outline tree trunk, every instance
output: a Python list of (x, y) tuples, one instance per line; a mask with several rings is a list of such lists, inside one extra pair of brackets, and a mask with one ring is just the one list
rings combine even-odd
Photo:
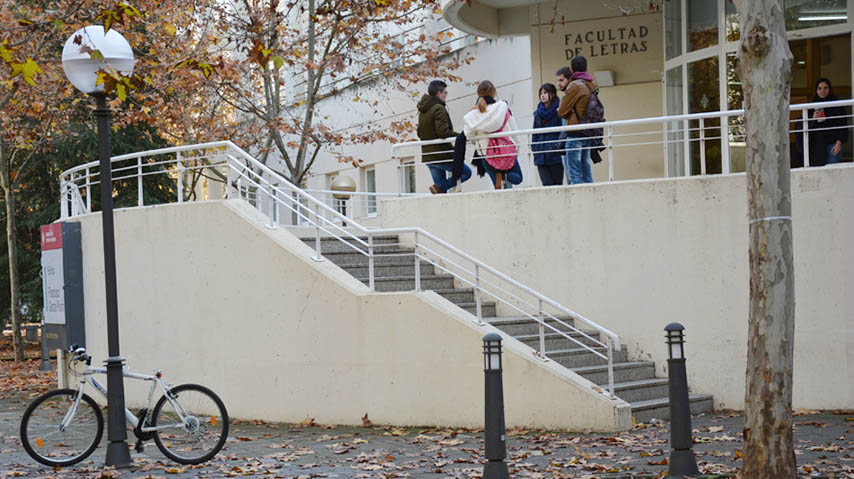
[(788, 126), (792, 55), (789, 49), (784, 23), (783, 0), (735, 0), (742, 32), (738, 56), (738, 66), (746, 103), (747, 180), (749, 229), (750, 295), (746, 379), (743, 478), (797, 478), (793, 441), (792, 416), (792, 387), (794, 324), (794, 284)]
[(17, 237), (15, 217), (15, 203), (9, 164), (8, 154), (4, 143), (0, 140), (0, 185), (3, 191), (6, 210), (6, 229), (9, 270), (10, 296), (10, 312), (12, 324), (13, 340), (16, 361), (25, 361), (23, 340), (21, 336), (21, 320), (18, 308), (19, 297), (19, 275), (17, 261)]

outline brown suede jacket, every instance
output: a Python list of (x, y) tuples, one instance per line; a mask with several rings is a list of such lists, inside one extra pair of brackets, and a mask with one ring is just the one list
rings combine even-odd
[(567, 125), (575, 125), (580, 123), (580, 119), (584, 114), (593, 88), (584, 80), (580, 79), (576, 79), (569, 83), (563, 97), (561, 98), (557, 112), (559, 116), (565, 119)]

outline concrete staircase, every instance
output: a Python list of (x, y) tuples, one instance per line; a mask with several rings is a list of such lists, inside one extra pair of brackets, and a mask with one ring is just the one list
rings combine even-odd
[[(654, 362), (629, 362), (625, 345), (622, 350), (613, 352), (615, 395), (631, 404), (633, 417), (638, 423), (647, 422), (652, 418), (669, 419), (669, 407), (667, 379), (655, 377)], [(414, 249), (399, 248), (397, 236), (374, 236), (374, 252), (389, 255), (374, 257), (375, 287), (376, 291), (408, 291), (414, 289), (415, 279)], [(608, 382), (607, 362), (558, 334), (547, 332), (545, 336), (547, 357), (606, 389)], [(421, 289), (434, 291), (468, 312), (476, 315), (476, 304), (473, 288), (457, 288), (453, 276), (446, 274), (438, 274), (433, 266), (423, 261), (421, 265)], [(535, 349), (539, 349), (539, 327), (536, 321), (523, 317), (497, 317), (495, 302), (482, 301), (482, 319)], [(334, 238), (321, 238), (321, 249), (322, 255), (367, 285), (369, 281), (367, 257)], [(693, 394), (690, 397), (692, 414), (712, 410), (713, 396)], [(575, 338), (590, 345), (589, 340), (576, 333), (571, 333)], [(314, 238), (304, 238), (305, 243), (315, 248)], [(599, 332), (585, 331), (590, 336), (598, 339)], [(572, 319), (560, 318), (564, 322), (572, 325)], [(557, 323), (558, 329), (567, 329)]]

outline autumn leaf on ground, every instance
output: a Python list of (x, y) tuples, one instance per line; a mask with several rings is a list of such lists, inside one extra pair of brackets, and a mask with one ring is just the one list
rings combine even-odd
[(315, 418), (307, 418), (305, 419), (299, 423), (299, 426), (304, 427), (309, 427), (318, 426), (315, 422)]
[(362, 427), (370, 427), (374, 424), (372, 422), (368, 417), (368, 413), (366, 412), (364, 416), (360, 419), (362, 419)]
[(663, 458), (662, 460), (657, 462), (655, 461), (648, 461), (648, 464), (653, 465), (667, 465), (670, 463), (669, 462), (668, 458)]

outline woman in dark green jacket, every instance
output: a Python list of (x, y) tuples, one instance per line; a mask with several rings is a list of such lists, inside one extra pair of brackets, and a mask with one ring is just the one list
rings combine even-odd
[[(417, 130), (419, 139), (424, 140), (442, 139), (451, 137), (455, 137), (459, 134), (453, 131), (452, 123), (445, 105), (445, 100), (447, 96), (446, 85), (443, 81), (435, 80), (428, 85), (428, 94), (423, 95), (417, 106), (419, 113)], [(431, 173), (434, 183), (430, 188), (430, 192), (434, 194), (446, 192), (450, 189), (455, 187), (458, 181), (465, 182), (471, 177), (471, 169), (464, 164), (461, 176), (455, 177), (452, 171), (453, 152), (454, 148), (451, 143), (440, 143), (442, 144), (422, 145), (422, 162), (427, 165)], [(451, 172), (451, 178), (447, 178), (447, 172)]]

